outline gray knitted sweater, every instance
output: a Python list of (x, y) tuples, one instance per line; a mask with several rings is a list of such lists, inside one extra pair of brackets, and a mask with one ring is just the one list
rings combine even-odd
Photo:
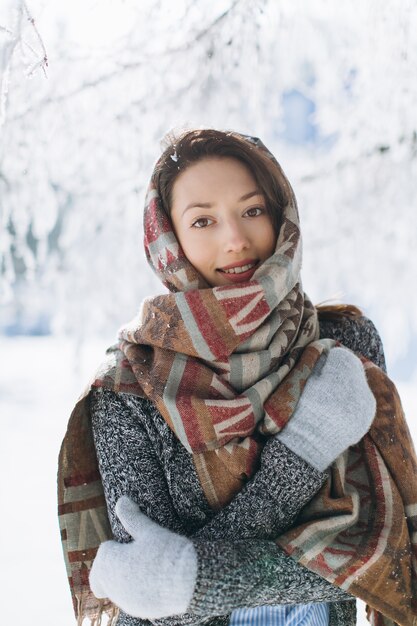
[[(155, 407), (147, 400), (106, 390), (97, 390), (92, 393), (91, 409), (94, 439), (112, 530), (116, 540), (126, 541), (128, 536), (114, 512), (116, 502), (122, 494), (127, 494), (140, 505), (142, 511), (155, 521), (193, 540), (198, 560), (197, 579), (193, 597), (187, 613), (181, 616), (154, 620), (154, 624), (169, 626), (190, 625), (227, 626), (233, 609), (266, 605), (330, 602), (330, 626), (352, 626), (356, 620), (356, 602), (348, 594), (298, 564), (285, 554), (272, 540), (292, 525), (301, 509), (321, 487), (327, 477), (313, 468), (274, 438), (269, 439), (263, 450), (258, 471), (229, 505), (216, 514), (210, 509), (199, 482), (191, 456), (177, 439)], [(363, 318), (320, 322), (321, 336), (339, 340), (347, 347), (366, 356), (385, 370), (385, 364), (381, 340), (371, 321)], [(149, 626), (150, 621), (131, 617), (121, 612), (117, 626)]]

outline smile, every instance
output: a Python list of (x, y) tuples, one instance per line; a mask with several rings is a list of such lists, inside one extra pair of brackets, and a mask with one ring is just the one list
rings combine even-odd
[(238, 274), (243, 273), (253, 268), (257, 263), (258, 262), (255, 262), (241, 266), (238, 266), (233, 268), (220, 270), (221, 271), (228, 274)]

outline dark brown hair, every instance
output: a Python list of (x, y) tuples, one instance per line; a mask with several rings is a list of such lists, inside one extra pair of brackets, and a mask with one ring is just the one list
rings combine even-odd
[(177, 137), (169, 134), (165, 140), (167, 145), (154, 170), (153, 179), (162, 200), (164, 210), (169, 216), (171, 207), (173, 186), (177, 177), (191, 165), (203, 159), (212, 158), (230, 157), (239, 160), (249, 169), (266, 201), (266, 208), (277, 234), (280, 227), (283, 209), (294, 196), (291, 188), (279, 165), (268, 156), (266, 152), (237, 133), (220, 131), (212, 129), (199, 129), (187, 131)]

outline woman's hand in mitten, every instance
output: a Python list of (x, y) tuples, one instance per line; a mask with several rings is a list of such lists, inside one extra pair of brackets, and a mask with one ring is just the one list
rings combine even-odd
[(362, 362), (350, 351), (341, 347), (331, 348), (329, 354), (321, 356), (308, 379), (292, 417), (282, 431), (276, 435), (285, 445), (321, 472), (350, 446), (358, 442), (368, 431), (375, 415), (376, 403), (374, 396), (368, 385)]
[(197, 558), (192, 542), (186, 538), (158, 525), (141, 512), (138, 505), (126, 496), (121, 496), (116, 505), (116, 513), (125, 529), (132, 537), (131, 543), (119, 543), (113, 540), (104, 542), (100, 546), (93, 564), (89, 579), (91, 589), (97, 598), (107, 597), (130, 616), (152, 619), (185, 613), (193, 594), (197, 572)]

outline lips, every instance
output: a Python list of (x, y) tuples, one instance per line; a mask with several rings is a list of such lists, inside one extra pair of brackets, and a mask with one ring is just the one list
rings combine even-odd
[(226, 266), (218, 270), (224, 276), (231, 282), (235, 283), (240, 282), (245, 282), (249, 281), (252, 277), (258, 266), (259, 262), (255, 259), (246, 259), (240, 262)]
[(241, 273), (247, 271), (251, 269), (258, 264), (258, 260), (254, 259), (245, 259), (236, 263), (225, 266), (223, 268), (219, 268), (218, 272), (219, 271), (230, 274), (231, 273)]

